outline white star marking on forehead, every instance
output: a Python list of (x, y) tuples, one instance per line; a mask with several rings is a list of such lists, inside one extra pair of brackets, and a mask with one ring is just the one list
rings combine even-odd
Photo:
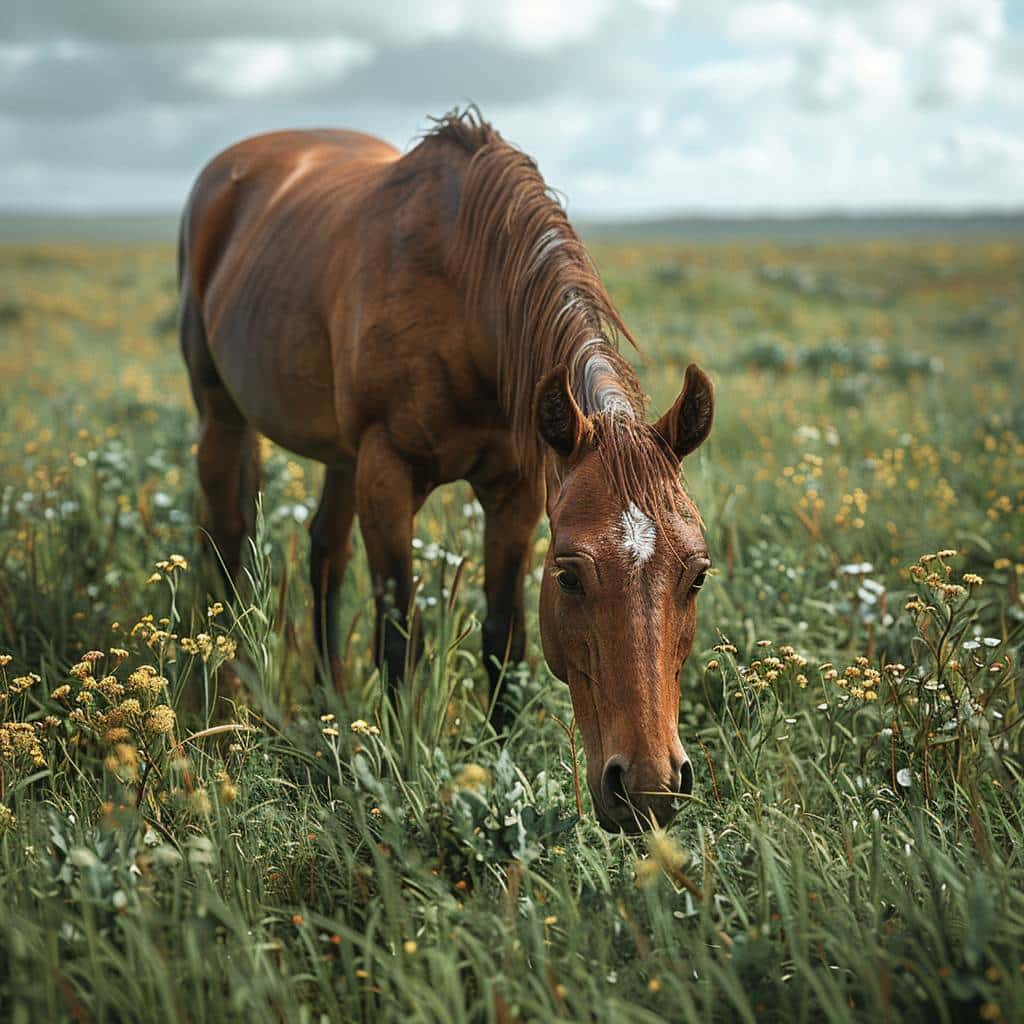
[(631, 501), (628, 507), (621, 515), (622, 545), (631, 558), (634, 566), (639, 568), (653, 555), (656, 544), (656, 524)]

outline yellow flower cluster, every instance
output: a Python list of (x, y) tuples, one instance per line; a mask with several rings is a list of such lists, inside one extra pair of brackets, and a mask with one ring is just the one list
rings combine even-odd
[(357, 719), (350, 724), (350, 730), (357, 735), (370, 736), (376, 736), (380, 734), (380, 730), (376, 725), (372, 725), (361, 719)]
[(237, 650), (237, 644), (235, 640), (225, 634), (220, 634), (213, 636), (207, 633), (200, 633), (195, 637), (184, 637), (180, 639), (179, 644), (182, 650), (189, 654), (201, 657), (205, 663), (213, 657), (218, 662), (234, 658)]
[(819, 667), (824, 683), (830, 683), (842, 690), (852, 698), (868, 702), (877, 700), (882, 674), (879, 670), (871, 667), (868, 658), (861, 656), (856, 659), (854, 664), (843, 670), (842, 675), (830, 662)]
[(147, 581), (151, 583), (160, 581), (166, 578), (173, 578), (176, 573), (187, 571), (188, 567), (187, 561), (181, 554), (172, 554), (167, 559), (156, 562), (156, 571), (150, 575)]

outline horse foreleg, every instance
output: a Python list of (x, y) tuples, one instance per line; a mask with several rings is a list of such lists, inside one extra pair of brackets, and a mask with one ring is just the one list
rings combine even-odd
[(396, 453), (383, 427), (367, 431), (360, 444), (356, 474), (356, 507), (369, 565), (377, 614), (374, 647), (376, 661), (393, 692), (397, 682), (405, 676), (407, 655), (407, 638), (410, 634), (412, 589), (412, 560), (411, 547), (414, 517), (424, 499), (416, 491), (410, 466)]
[(310, 575), (313, 592), (313, 618), (315, 647), (319, 663), (329, 672), (334, 686), (340, 691), (342, 687), (338, 614), (338, 599), (346, 568), (351, 555), (351, 530), (355, 509), (355, 473), (353, 464), (327, 467), (320, 504), (310, 526)]
[(543, 497), (535, 485), (518, 477), (487, 486), (473, 485), (485, 513), (485, 589), (487, 601), (487, 614), (483, 627), (483, 654), (491, 686), (492, 722), (499, 731), (510, 724), (511, 716), (506, 703), (497, 689), (508, 666), (522, 662), (525, 649), (523, 586), (525, 574), (529, 566), (533, 536), (542, 510)]

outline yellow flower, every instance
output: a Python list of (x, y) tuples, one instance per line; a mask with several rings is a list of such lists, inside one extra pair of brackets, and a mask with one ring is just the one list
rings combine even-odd
[(130, 743), (117, 743), (104, 760), (104, 764), (108, 771), (115, 775), (123, 781), (135, 781), (138, 776), (138, 752)]
[(455, 781), (456, 786), (460, 789), (479, 791), (487, 788), (490, 783), (490, 774), (486, 769), (476, 763), (470, 763), (463, 768)]
[(12, 831), (16, 829), (17, 825), (17, 818), (10, 809), (4, 804), (0, 803), (0, 834), (6, 831)]
[(380, 731), (376, 725), (372, 725), (361, 719), (357, 719), (350, 724), (350, 729), (354, 734), (368, 736), (379, 735)]
[(171, 732), (174, 728), (176, 721), (176, 716), (174, 710), (166, 704), (161, 704), (156, 706), (147, 714), (145, 722), (145, 729), (147, 733), (159, 735)]
[(658, 865), (650, 858), (644, 858), (636, 862), (635, 869), (635, 882), (638, 887), (646, 889), (655, 884), (660, 873)]
[(189, 807), (192, 812), (203, 817), (210, 815), (212, 809), (212, 805), (208, 794), (205, 788), (197, 788), (190, 793), (188, 799)]
[(10, 690), (12, 694), (18, 694), (28, 689), (37, 683), (41, 681), (41, 677), (34, 673), (30, 673), (13, 679), (10, 684)]

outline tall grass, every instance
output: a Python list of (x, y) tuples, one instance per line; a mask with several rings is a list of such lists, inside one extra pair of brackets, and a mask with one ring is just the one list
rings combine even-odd
[(0, 793), (0, 1013), (9, 1020), (777, 1021), (1015, 1020), (1024, 1001), (1024, 822), (1020, 796), (1024, 418), (1019, 389), (1022, 291), (1019, 247), (981, 243), (971, 246), (608, 248), (597, 253), (616, 298), (647, 344), (654, 405), (666, 406), (694, 357), (715, 373), (720, 407), (714, 436), (685, 474), (704, 516), (717, 569), (701, 595), (699, 637), (684, 675), (679, 727), (697, 773), (696, 793), (669, 832), (636, 839), (601, 832), (584, 791), (566, 691), (544, 669), (533, 625), (527, 664), (507, 670), (518, 713), (510, 740), (501, 746), (488, 726), (479, 624), (483, 617), (480, 510), (460, 487), (433, 496), (419, 521), (415, 557), (426, 655), (394, 708), (370, 660), (371, 594), (359, 542), (343, 597), (345, 693), (317, 684), (306, 586), (304, 525), (315, 500), (316, 469), (269, 446), (259, 523), (238, 588), (224, 595), (197, 556), (191, 414), (166, 315), (174, 302), (168, 252), (0, 251), (0, 325), (0, 374), (19, 385), (0, 401)]

